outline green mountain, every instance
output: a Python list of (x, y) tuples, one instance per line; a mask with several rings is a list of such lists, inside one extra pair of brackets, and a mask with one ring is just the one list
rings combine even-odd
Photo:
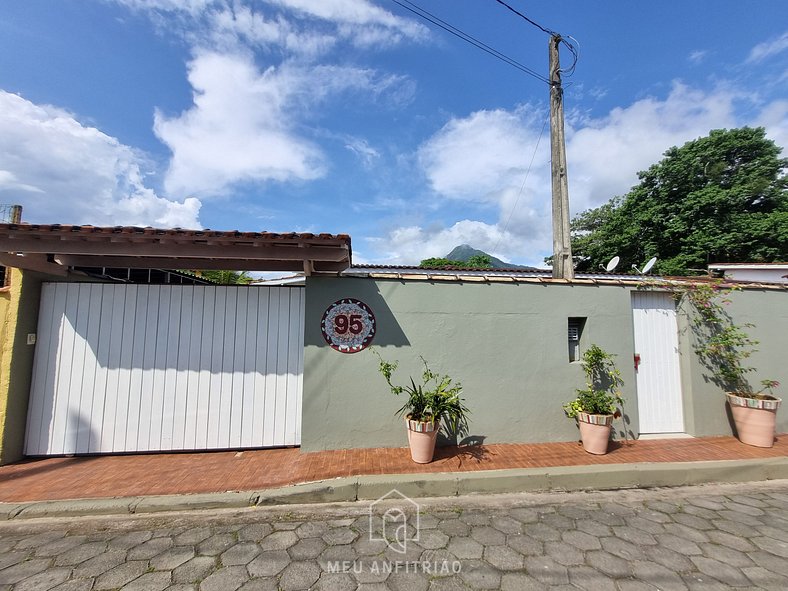
[(492, 268), (499, 269), (512, 269), (537, 270), (533, 267), (531, 267), (507, 263), (480, 250), (476, 249), (465, 243), (454, 248), (445, 258), (451, 260), (461, 261), (465, 262), (475, 255), (484, 255), (489, 256)]

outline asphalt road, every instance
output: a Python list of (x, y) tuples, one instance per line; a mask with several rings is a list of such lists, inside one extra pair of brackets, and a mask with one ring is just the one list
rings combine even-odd
[(394, 495), (371, 508), (365, 503), (160, 514), (156, 515), (22, 520), (0, 523), (0, 590), (197, 590), (205, 591), (326, 589), (340, 591), (357, 589), (407, 591), (485, 589), (521, 590), (549, 588), (632, 591), (642, 589), (788, 589), (788, 480), (763, 483), (589, 493), (525, 494), (407, 501)]

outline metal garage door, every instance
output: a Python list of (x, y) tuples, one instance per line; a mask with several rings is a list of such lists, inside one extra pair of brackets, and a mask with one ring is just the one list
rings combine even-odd
[(31, 455), (172, 450), (194, 450), (293, 445), (300, 445), (303, 351), (304, 288), (295, 287), (116, 285), (81, 283), (47, 283), (43, 287), (26, 438), (26, 454)]

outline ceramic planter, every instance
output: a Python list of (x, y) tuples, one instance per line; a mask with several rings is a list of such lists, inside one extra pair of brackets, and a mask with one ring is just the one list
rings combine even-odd
[(613, 415), (596, 415), (583, 412), (578, 412), (577, 418), (584, 449), (589, 453), (599, 455), (606, 454), (612, 426)]
[(770, 396), (762, 398), (752, 398), (741, 396), (735, 393), (727, 393), (727, 398), (734, 420), (738, 437), (741, 442), (752, 446), (763, 447), (773, 447), (775, 431), (776, 414), (782, 399)]
[(437, 436), (440, 429), (440, 421), (430, 422), (415, 421), (406, 416), (406, 425), (408, 429), (408, 438), (412, 460), (417, 463), (430, 463), (433, 458)]

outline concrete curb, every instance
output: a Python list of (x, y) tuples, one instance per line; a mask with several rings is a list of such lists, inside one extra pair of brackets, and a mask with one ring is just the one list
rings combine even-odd
[(136, 514), (297, 504), (328, 503), (376, 500), (394, 489), (411, 498), (524, 492), (571, 491), (666, 487), (715, 483), (733, 483), (788, 479), (788, 457), (765, 459), (662, 463), (612, 464), (446, 473), (376, 475), (351, 477), (256, 491), (117, 498), (0, 503), (0, 520), (69, 516)]

